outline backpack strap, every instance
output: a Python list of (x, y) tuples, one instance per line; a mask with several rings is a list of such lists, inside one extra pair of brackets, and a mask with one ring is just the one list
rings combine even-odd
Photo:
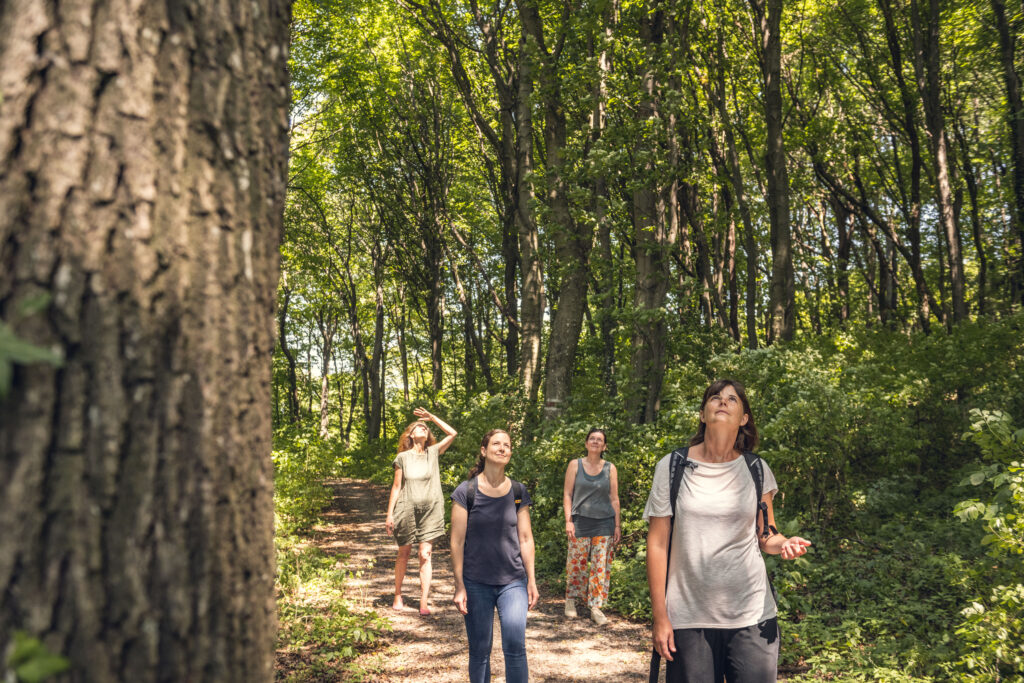
[[(778, 533), (778, 529), (769, 523), (767, 505), (763, 500), (764, 465), (760, 457), (749, 451), (745, 451), (743, 455), (750, 473), (754, 481), (756, 494), (757, 512), (761, 517), (762, 525), (761, 538), (766, 539)], [(767, 585), (776, 603), (778, 603), (778, 595), (766, 566)]]
[(755, 454), (749, 451), (744, 451), (743, 456), (755, 485), (757, 513), (761, 517), (762, 525), (762, 530), (761, 537), (766, 538), (778, 533), (777, 528), (770, 524), (768, 516), (767, 506), (762, 499), (763, 495), (763, 486), (764, 478), (763, 461)]
[[(696, 463), (689, 462), (687, 446), (675, 450), (669, 455), (670, 499), (671, 508), (670, 523), (670, 529), (666, 560), (666, 590), (669, 583), (668, 564), (670, 560), (676, 508), (676, 502), (685, 470), (689, 468), (696, 468)], [(649, 683), (657, 683), (659, 674), (661, 656), (652, 646), (652, 652), (649, 673)]]
[(520, 482), (515, 480), (511, 480), (513, 495), (514, 493), (514, 501), (517, 514), (525, 496), (525, 486)]
[[(475, 476), (468, 480), (467, 484), (466, 503), (467, 517), (473, 506), (478, 489), (477, 477)], [(512, 490), (514, 494), (515, 507), (518, 514), (525, 492), (525, 487), (522, 483), (515, 480), (511, 480)]]
[(467, 517), (473, 506), (478, 487), (477, 477), (473, 476), (468, 480), (467, 484), (466, 503)]

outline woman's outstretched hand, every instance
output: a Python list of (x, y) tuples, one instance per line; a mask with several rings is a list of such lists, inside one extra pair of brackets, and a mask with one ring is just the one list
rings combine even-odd
[(805, 554), (808, 546), (812, 545), (811, 541), (805, 539), (800, 537), (795, 536), (787, 539), (781, 546), (780, 555), (783, 560), (792, 560)]
[(428, 411), (422, 407), (418, 407), (413, 410), (413, 413), (416, 417), (427, 420), (434, 420), (434, 416)]

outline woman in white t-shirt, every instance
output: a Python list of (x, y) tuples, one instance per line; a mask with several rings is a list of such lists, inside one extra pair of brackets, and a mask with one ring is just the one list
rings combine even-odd
[[(666, 683), (756, 683), (776, 681), (779, 641), (776, 608), (761, 551), (791, 559), (802, 556), (811, 542), (799, 537), (786, 537), (776, 531), (771, 501), (778, 488), (769, 466), (751, 455), (751, 467), (743, 454), (757, 447), (758, 434), (742, 384), (724, 378), (713, 383), (703, 394), (698, 432), (690, 441), (675, 506), (675, 525), (670, 497), (670, 455), (659, 461), (643, 517), (649, 521), (647, 569), (652, 604), (654, 649), (666, 662)], [(763, 473), (762, 495), (766, 516), (758, 515), (754, 469)], [(651, 676), (658, 675), (656, 658)]]

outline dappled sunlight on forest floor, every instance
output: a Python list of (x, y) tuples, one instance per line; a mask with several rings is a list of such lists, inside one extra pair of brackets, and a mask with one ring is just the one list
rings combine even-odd
[[(312, 535), (316, 544), (330, 554), (349, 555), (345, 565), (352, 574), (346, 581), (346, 596), (356, 610), (374, 610), (391, 621), (394, 631), (384, 636), (386, 645), (356, 659), (365, 681), (430, 681), (434, 683), (465, 681), (468, 658), (463, 620), (450, 601), (454, 591), (447, 539), (443, 539), (434, 549), (434, 577), (430, 617), (419, 617), (418, 559), (413, 555), (404, 587), (405, 609), (398, 612), (391, 609), (396, 549), (383, 524), (388, 489), (364, 481), (343, 479), (332, 482), (334, 497), (332, 506)], [(542, 587), (542, 603), (528, 616), (527, 647), (532, 681), (644, 681), (647, 677), (649, 632), (647, 626), (609, 614), (609, 623), (599, 630), (583, 617), (569, 622), (562, 615), (562, 596)], [(492, 665), (495, 682), (503, 681), (503, 664), (497, 620)]]

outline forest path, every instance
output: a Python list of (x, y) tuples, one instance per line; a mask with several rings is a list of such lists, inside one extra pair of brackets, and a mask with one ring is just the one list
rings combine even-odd
[[(366, 669), (376, 672), (367, 680), (379, 683), (398, 681), (466, 682), (468, 659), (464, 621), (451, 601), (454, 585), (447, 538), (440, 539), (434, 548), (431, 617), (419, 617), (418, 558), (414, 547), (403, 589), (406, 608), (398, 613), (392, 609), (396, 546), (383, 527), (389, 489), (362, 480), (342, 479), (330, 482), (334, 492), (333, 504), (316, 532), (316, 544), (330, 554), (349, 555), (346, 566), (354, 575), (346, 581), (346, 593), (357, 609), (372, 609), (390, 620), (394, 632), (385, 635), (389, 645), (382, 651), (364, 656)], [(541, 601), (528, 615), (527, 640), (528, 659), (532, 682), (600, 681), (605, 682), (646, 681), (649, 662), (649, 627), (608, 614), (609, 622), (599, 629), (583, 616), (570, 621), (563, 616), (563, 596), (541, 587)], [(495, 620), (492, 670), (494, 683), (504, 682), (499, 626)]]

